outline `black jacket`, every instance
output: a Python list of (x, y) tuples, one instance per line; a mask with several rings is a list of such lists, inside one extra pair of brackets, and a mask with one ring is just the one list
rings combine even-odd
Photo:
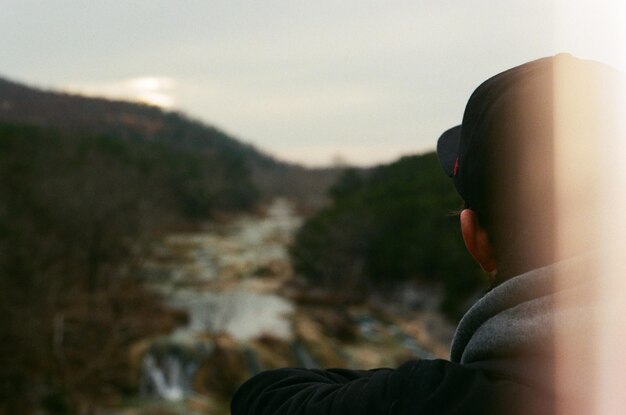
[(397, 369), (378, 369), (366, 371), (355, 371), (343, 369), (318, 370), (314, 369), (281, 369), (264, 372), (250, 379), (240, 387), (231, 403), (231, 415), (332, 415), (443, 414), (458, 415), (507, 413), (520, 415), (524, 413), (535, 414), (548, 413), (538, 409), (519, 411), (520, 407), (515, 404), (525, 395), (531, 398), (526, 402), (536, 408), (545, 408), (545, 403), (537, 400), (530, 389), (507, 380), (490, 379), (484, 371), (442, 360), (409, 361)]

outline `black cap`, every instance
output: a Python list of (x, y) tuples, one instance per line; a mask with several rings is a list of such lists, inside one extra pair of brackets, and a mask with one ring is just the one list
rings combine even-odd
[(482, 203), (486, 175), (507, 175), (507, 169), (487, 170), (488, 164), (500, 159), (502, 155), (486, 154), (496, 147), (501, 151), (515, 151), (515, 142), (525, 141), (532, 135), (552, 136), (554, 125), (553, 119), (554, 107), (552, 100), (554, 84), (553, 80), (555, 68), (575, 71), (584, 74), (598, 73), (598, 69), (605, 71), (608, 66), (595, 62), (576, 58), (568, 54), (560, 54), (553, 57), (544, 58), (523, 64), (498, 74), (482, 83), (472, 94), (465, 108), (462, 124), (445, 131), (438, 140), (437, 152), (441, 166), (447, 175), (452, 178), (459, 194), (471, 206), (476, 207)]

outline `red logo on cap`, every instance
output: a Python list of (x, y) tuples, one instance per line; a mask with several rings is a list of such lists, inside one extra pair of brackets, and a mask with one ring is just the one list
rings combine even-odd
[(459, 166), (459, 159), (457, 156), (457, 160), (456, 158), (453, 170), (453, 177), (456, 177), (458, 172)]

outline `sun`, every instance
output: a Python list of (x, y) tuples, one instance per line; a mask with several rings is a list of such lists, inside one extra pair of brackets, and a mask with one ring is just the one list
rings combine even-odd
[(71, 93), (78, 93), (90, 96), (95, 96), (113, 99), (119, 99), (137, 102), (155, 106), (166, 109), (172, 108), (176, 104), (173, 94), (175, 91), (177, 84), (173, 78), (162, 76), (140, 76), (121, 80), (98, 82), (73, 82), (65, 86), (64, 90)]
[(129, 95), (133, 96), (137, 100), (144, 103), (164, 108), (171, 108), (174, 104), (174, 99), (168, 92), (174, 87), (175, 83), (171, 78), (165, 77), (147, 76), (129, 79), (125, 82), (126, 86), (129, 90)]

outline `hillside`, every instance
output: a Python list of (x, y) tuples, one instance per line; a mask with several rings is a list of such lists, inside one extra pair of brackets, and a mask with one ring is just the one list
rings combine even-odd
[(157, 107), (144, 104), (89, 97), (52, 91), (45, 91), (9, 81), (0, 78), (0, 121), (20, 122), (39, 126), (54, 127), (66, 130), (88, 131), (92, 133), (127, 138), (170, 141), (173, 145), (207, 151), (222, 152), (232, 151), (244, 154), (259, 163), (274, 163), (271, 157), (262, 154), (252, 147), (230, 137), (216, 129), (191, 120), (178, 113), (164, 111)]
[(88, 97), (34, 88), (0, 78), (0, 122), (20, 123), (56, 129), (66, 132), (115, 137), (129, 140), (155, 142), (180, 150), (208, 156), (219, 165), (239, 164), (251, 173), (251, 178), (263, 198), (282, 196), (293, 197), (307, 204), (319, 205), (323, 201), (326, 190), (338, 175), (335, 169), (310, 169), (277, 160), (252, 146), (229, 136), (216, 128), (191, 119), (180, 113), (165, 111), (157, 107), (142, 104)]
[(409, 281), (425, 284), (434, 283), (443, 289), (443, 298), (439, 308), (453, 320), (460, 318), (477, 292), (484, 289), (482, 273), (465, 249), (459, 230), (457, 216), (450, 213), (463, 204), (451, 181), (442, 173), (435, 153), (404, 157), (392, 163), (378, 166), (365, 174), (357, 171), (347, 171), (330, 190), (332, 202), (308, 219), (298, 231), (291, 251), (294, 268), (316, 287), (351, 296), (342, 300), (366, 298), (375, 292)]

